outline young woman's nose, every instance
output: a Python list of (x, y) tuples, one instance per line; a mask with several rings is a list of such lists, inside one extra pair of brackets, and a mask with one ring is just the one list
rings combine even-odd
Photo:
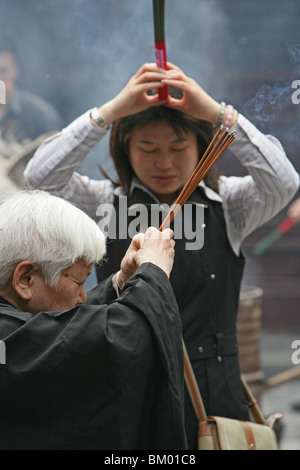
[(162, 155), (158, 156), (155, 162), (156, 169), (157, 168), (163, 170), (167, 170), (173, 167), (173, 159), (171, 155), (165, 154), (160, 154)]

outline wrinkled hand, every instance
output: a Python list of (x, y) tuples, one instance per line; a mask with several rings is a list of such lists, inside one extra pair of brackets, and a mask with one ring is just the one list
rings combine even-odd
[(140, 265), (147, 262), (151, 262), (161, 268), (166, 274), (169, 277), (173, 266), (175, 241), (172, 239), (173, 235), (173, 230), (167, 229), (161, 232), (157, 229), (151, 226), (144, 234), (139, 234), (133, 237), (132, 241), (121, 263), (121, 269), (119, 273), (118, 279), (121, 289), (127, 281), (135, 272)]

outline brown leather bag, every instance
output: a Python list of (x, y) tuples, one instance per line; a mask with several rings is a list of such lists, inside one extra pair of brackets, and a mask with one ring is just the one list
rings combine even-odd
[(185, 381), (199, 422), (198, 431), (198, 450), (279, 450), (276, 434), (272, 428), (275, 421), (283, 416), (279, 413), (272, 414), (266, 421), (251, 391), (246, 382), (242, 376), (242, 381), (246, 398), (250, 408), (250, 413), (254, 421), (241, 421), (228, 418), (213, 416), (207, 416), (202, 399), (186, 349), (185, 345), (183, 342), (184, 358), (184, 367)]

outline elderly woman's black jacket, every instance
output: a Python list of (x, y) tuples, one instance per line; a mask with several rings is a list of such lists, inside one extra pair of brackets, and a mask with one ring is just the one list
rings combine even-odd
[(0, 368), (0, 449), (7, 450), (37, 449), (64, 450), (90, 449), (119, 450), (149, 450), (186, 449), (186, 440), (184, 427), (183, 398), (184, 385), (181, 324), (178, 309), (168, 278), (162, 270), (150, 263), (144, 263), (127, 283), (121, 296), (118, 300), (111, 284), (111, 277), (90, 292), (87, 303), (67, 311), (55, 312), (42, 312), (35, 315), (17, 310), (4, 299), (0, 298), (0, 338), (4, 343)]

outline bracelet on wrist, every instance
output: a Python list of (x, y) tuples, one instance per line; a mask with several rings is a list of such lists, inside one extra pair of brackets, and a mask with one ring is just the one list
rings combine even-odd
[(234, 109), (232, 105), (227, 105), (225, 110), (224, 117), (224, 122), (223, 122), (225, 129), (230, 128), (232, 124), (232, 121), (234, 113)]
[(104, 120), (99, 112), (98, 108), (93, 108), (91, 111), (90, 115), (93, 120), (98, 126), (104, 130), (109, 130), (110, 126), (110, 124), (105, 122), (105, 120)]
[(234, 108), (233, 121), (232, 125), (236, 124), (237, 123), (239, 114), (237, 110), (235, 109)]
[(220, 106), (221, 104), (221, 109), (217, 124), (214, 126), (215, 128), (220, 127), (223, 123), (223, 125), (225, 129), (230, 128), (237, 122), (238, 118), (238, 111), (231, 105), (226, 105), (226, 103), (221, 101)]
[(225, 102), (221, 102), (220, 104), (221, 106), (221, 110), (219, 115), (218, 120), (215, 126), (214, 126), (215, 128), (220, 127), (223, 121), (224, 115), (226, 108), (226, 104)]

